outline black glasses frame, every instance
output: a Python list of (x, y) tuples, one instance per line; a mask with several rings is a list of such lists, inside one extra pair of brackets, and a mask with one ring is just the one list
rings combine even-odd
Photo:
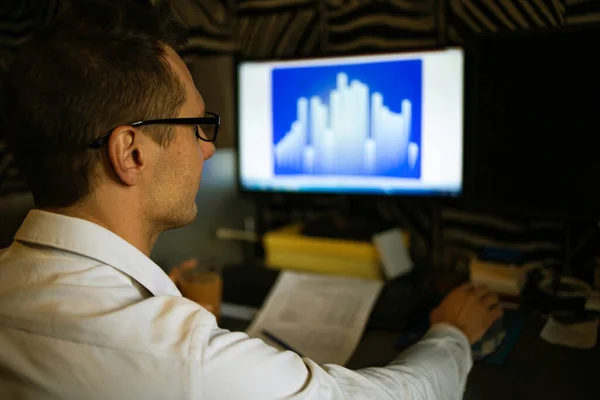
[[(197, 139), (207, 142), (213, 142), (216, 140), (220, 125), (220, 116), (212, 112), (206, 112), (204, 117), (182, 118), (173, 118), (149, 120), (143, 120), (123, 125), (135, 127), (154, 125), (209, 125), (214, 126), (214, 133), (212, 138), (207, 139), (200, 136), (200, 130), (196, 131), (196, 135)], [(99, 149), (108, 141), (115, 128), (113, 128), (105, 134), (89, 143), (87, 147), (94, 149)]]

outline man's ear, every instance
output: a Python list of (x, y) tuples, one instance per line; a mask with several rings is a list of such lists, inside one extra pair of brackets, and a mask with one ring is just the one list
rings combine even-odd
[(115, 128), (107, 144), (108, 150), (108, 155), (113, 171), (124, 185), (133, 186), (138, 184), (141, 179), (143, 171), (147, 167), (146, 163), (149, 149), (143, 135), (137, 130), (129, 126)]

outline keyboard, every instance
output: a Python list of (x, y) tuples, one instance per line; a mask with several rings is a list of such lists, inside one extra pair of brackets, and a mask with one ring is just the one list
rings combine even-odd
[(397, 279), (386, 283), (373, 309), (367, 324), (367, 328), (394, 331), (402, 331), (415, 324), (419, 323), (428, 318), (430, 311), (439, 303), (440, 299), (438, 295), (433, 291), (422, 287), (416, 283), (406, 279)]

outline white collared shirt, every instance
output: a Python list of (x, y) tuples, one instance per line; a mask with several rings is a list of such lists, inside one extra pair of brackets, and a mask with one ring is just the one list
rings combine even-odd
[(468, 372), (472, 364), (469, 344), (464, 335), (452, 326), (435, 326), (422, 341), (384, 368), (371, 368), (354, 371), (335, 365), (318, 365), (291, 352), (280, 351), (241, 332), (233, 333), (219, 328), (213, 315), (198, 305), (182, 297), (168, 276), (144, 254), (115, 234), (91, 222), (33, 209), (28, 215), (10, 247), (0, 252), (0, 399), (127, 399), (205, 399), (209, 400), (330, 399), (354, 399), (453, 400), (461, 398)]

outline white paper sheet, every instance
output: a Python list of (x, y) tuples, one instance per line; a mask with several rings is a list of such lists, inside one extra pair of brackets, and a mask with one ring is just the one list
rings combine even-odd
[(372, 240), (379, 255), (385, 276), (389, 280), (405, 275), (412, 271), (413, 267), (413, 263), (410, 257), (409, 249), (405, 244), (403, 232), (399, 229), (395, 228), (374, 235)]
[(249, 336), (262, 339), (274, 347), (283, 348), (267, 338), (261, 333), (266, 330), (277, 337), (303, 356), (307, 357), (319, 364), (334, 364), (343, 365), (347, 362), (358, 345), (369, 316), (382, 287), (382, 282), (370, 280), (293, 272), (282, 272), (257, 316), (247, 331)]
[(588, 320), (577, 323), (565, 324), (556, 320), (551, 316), (545, 325), (540, 335), (540, 337), (550, 343), (574, 348), (589, 349), (595, 347), (598, 330), (599, 322), (597, 318), (592, 318)]

